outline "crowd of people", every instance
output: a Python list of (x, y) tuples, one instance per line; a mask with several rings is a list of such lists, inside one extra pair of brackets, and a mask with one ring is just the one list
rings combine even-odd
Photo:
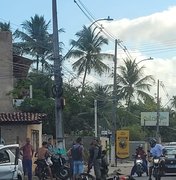
[[(67, 152), (67, 156), (69, 157), (70, 169), (70, 175), (72, 176), (69, 178), (74, 180), (78, 179), (80, 174), (84, 172), (90, 173), (91, 169), (95, 170), (94, 171), (95, 176), (97, 180), (105, 180), (107, 176), (108, 172), (108, 163), (106, 154), (106, 150), (102, 150), (102, 148), (100, 140), (96, 138), (94, 138), (90, 144), (89, 153), (87, 163), (87, 170), (86, 172), (85, 166), (85, 162), (87, 158), (86, 156), (85, 158), (85, 152), (81, 137), (78, 137), (75, 142), (72, 146)], [(41, 147), (34, 154), (34, 149), (30, 142), (30, 138), (26, 138), (26, 142), (20, 149), (21, 154), (23, 158), (22, 163), (23, 161), (23, 164), (24, 174), (28, 176), (28, 180), (32, 180), (32, 160), (33, 156), (37, 157), (38, 161), (39, 160), (45, 161), (47, 166), (50, 178), (52, 180), (53, 178), (52, 172), (50, 167), (52, 164), (50, 157), (55, 154), (54, 147), (52, 143), (52, 139), (50, 138), (49, 137), (48, 142), (43, 142)]]
[[(102, 150), (102, 148), (101, 143), (99, 139), (96, 138), (92, 140), (92, 141), (90, 144), (88, 161), (87, 162), (87, 171), (85, 172), (89, 173), (92, 168), (94, 169), (94, 173), (97, 180), (105, 180), (108, 172), (108, 163), (106, 154), (106, 150)], [(78, 176), (85, 171), (84, 167), (84, 158), (85, 160), (84, 148), (81, 137), (77, 138), (75, 143), (73, 143), (73, 145), (69, 150), (67, 153), (67, 154), (70, 158), (71, 169), (72, 169), (73, 180), (75, 180), (80, 177)]]
[[(106, 154), (106, 150), (102, 150), (102, 148), (100, 140), (96, 138), (94, 138), (90, 144), (88, 159), (86, 160), (84, 146), (82, 142), (82, 138), (78, 137), (75, 142), (72, 146), (67, 152), (67, 156), (69, 157), (70, 169), (71, 179), (74, 180), (78, 179), (80, 174), (86, 171), (86, 173), (90, 173), (91, 169), (93, 169), (96, 180), (104, 180), (107, 178), (108, 172), (108, 163)], [(43, 142), (41, 147), (40, 147), (34, 155), (34, 149), (30, 142), (30, 138), (26, 138), (26, 143), (20, 149), (21, 154), (23, 157), (23, 161), (22, 159), (23, 164), (24, 174), (28, 174), (28, 180), (32, 180), (32, 160), (33, 156), (37, 157), (37, 159), (45, 161), (47, 166), (50, 178), (52, 180), (53, 178), (52, 172), (50, 167), (52, 164), (50, 157), (55, 153), (51, 138), (48, 139), (48, 142)], [(156, 138), (155, 140), (154, 138), (149, 141), (150, 146), (150, 150), (146, 153), (143, 148), (141, 144), (137, 147), (135, 155), (136, 158), (139, 154), (141, 158), (142, 158), (144, 170), (149, 178), (149, 180), (151, 180), (153, 165), (152, 160), (151, 162), (151, 157), (159, 157), (163, 155), (165, 153), (164, 148), (161, 144), (157, 144)], [(131, 171), (131, 177), (135, 174), (136, 170), (135, 163)], [(87, 161), (87, 171), (85, 168), (85, 160)]]

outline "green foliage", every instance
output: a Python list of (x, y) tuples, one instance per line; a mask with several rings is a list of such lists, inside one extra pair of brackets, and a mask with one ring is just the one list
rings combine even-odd
[(127, 130), (129, 130), (130, 137), (130, 141), (140, 141), (145, 139), (145, 137), (144, 139), (145, 135), (143, 131), (141, 130), (141, 126), (139, 125), (132, 125), (132, 126), (124, 128), (122, 129)]
[(78, 38), (78, 40), (71, 40), (71, 45), (75, 48), (69, 52), (68, 57), (73, 57), (78, 59), (72, 64), (73, 70), (77, 71), (78, 76), (79, 76), (83, 74), (82, 89), (83, 93), (84, 92), (85, 80), (87, 76), (87, 74), (89, 74), (94, 70), (98, 75), (102, 75), (104, 72), (108, 72), (110, 69), (102, 60), (106, 57), (106, 58), (111, 56), (110, 55), (101, 53), (101, 49), (103, 45), (107, 45), (108, 43), (108, 39), (104, 38), (100, 33), (99, 29), (96, 26), (92, 31), (91, 27), (87, 27), (85, 26), (84, 25), (82, 30), (76, 33), (76, 35)]
[(153, 77), (150, 75), (144, 76), (143, 71), (144, 67), (143, 66), (139, 68), (137, 62), (136, 64), (135, 60), (132, 61), (131, 59), (128, 59), (124, 60), (125, 65), (119, 67), (119, 74), (117, 75), (119, 91), (120, 91), (119, 93), (123, 94), (123, 98), (126, 102), (129, 111), (132, 102), (135, 98), (136, 97), (143, 99), (141, 100), (152, 99), (152, 96), (148, 94), (152, 85), (152, 84), (154, 81)]
[(13, 95), (11, 96), (15, 99), (23, 99), (25, 97), (29, 97), (29, 91), (30, 81), (26, 79), (21, 79), (23, 80), (18, 80), (13, 90), (8, 93), (8, 95)]

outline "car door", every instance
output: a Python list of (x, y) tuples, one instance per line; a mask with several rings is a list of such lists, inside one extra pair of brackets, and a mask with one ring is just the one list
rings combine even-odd
[(14, 144), (14, 145), (1, 146), (0, 149), (0, 180), (8, 180), (17, 179), (18, 164), (18, 160), (19, 146), (18, 144)]

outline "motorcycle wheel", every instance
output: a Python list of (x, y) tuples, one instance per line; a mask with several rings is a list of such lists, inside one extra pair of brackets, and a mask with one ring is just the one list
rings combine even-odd
[(158, 169), (154, 169), (153, 175), (155, 178), (155, 180), (161, 180), (161, 175), (160, 177), (159, 170)]
[(79, 175), (80, 179), (81, 180), (95, 180), (95, 177), (87, 173), (82, 173)]
[(46, 180), (47, 178), (46, 177), (46, 173), (42, 168), (36, 167), (35, 170), (35, 174), (38, 178), (40, 180)]
[(65, 180), (69, 178), (70, 176), (70, 169), (66, 167), (62, 167), (64, 168), (59, 169), (57, 173), (56, 174), (56, 179), (60, 179)]
[(142, 171), (142, 167), (141, 166), (137, 166), (137, 168), (136, 173), (138, 177), (141, 177), (143, 172)]
[(137, 176), (140, 177), (142, 176), (142, 173), (137, 173)]
[(161, 180), (161, 177), (159, 176), (154, 178), (156, 179), (154, 180)]

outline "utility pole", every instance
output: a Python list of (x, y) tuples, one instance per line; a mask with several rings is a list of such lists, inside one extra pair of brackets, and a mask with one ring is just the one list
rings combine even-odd
[(116, 113), (118, 112), (116, 112), (117, 106), (117, 96), (116, 98), (117, 94), (117, 47), (118, 41), (119, 40), (115, 39), (115, 47), (114, 62), (114, 74), (113, 72), (114, 77), (113, 90), (113, 117), (112, 132), (111, 150), (111, 163), (112, 165), (116, 165), (116, 131), (117, 127), (116, 123), (117, 117)]
[(57, 12), (57, 7), (56, 0), (52, 0), (52, 6), (53, 24), (53, 49), (54, 67), (54, 71), (55, 89), (55, 117), (56, 135), (56, 142), (57, 148), (64, 149), (64, 144), (63, 139), (64, 141), (63, 134), (63, 126), (62, 111), (61, 98), (63, 90), (62, 87), (62, 82), (61, 63), (61, 58), (59, 54), (59, 38), (58, 31)]
[(160, 142), (160, 137), (159, 126), (160, 112), (160, 104), (159, 91), (159, 83), (160, 83), (158, 79), (157, 84), (157, 117), (156, 130), (156, 137), (158, 142)]
[(94, 100), (94, 111), (95, 125), (95, 137), (98, 137), (98, 126), (97, 113), (97, 100)]

